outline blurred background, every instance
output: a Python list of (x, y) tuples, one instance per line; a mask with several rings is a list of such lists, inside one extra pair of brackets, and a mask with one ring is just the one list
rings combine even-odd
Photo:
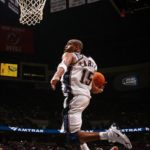
[[(82, 41), (84, 46), (83, 50), (83, 54), (90, 56), (95, 60), (98, 66), (98, 71), (104, 74), (107, 84), (103, 93), (98, 95), (93, 95), (90, 104), (83, 113), (83, 121), (82, 130), (93, 130), (108, 129), (113, 122), (117, 122), (121, 129), (129, 129), (146, 127), (150, 127), (149, 115), (150, 83), (150, 38), (149, 34), (150, 4), (150, 0), (75, 0), (54, 0), (46, 0), (43, 12), (43, 20), (34, 25), (21, 24), (19, 20), (21, 12), (20, 7), (16, 0), (0, 0), (0, 126), (35, 129), (49, 129), (56, 130), (60, 129), (62, 121), (61, 113), (64, 99), (61, 89), (61, 84), (58, 83), (56, 91), (52, 91), (51, 87), (49, 83), (60, 62), (66, 43), (71, 39), (78, 39)], [(12, 149), (16, 150), (29, 149), (45, 150), (56, 149), (64, 149), (77, 150), (81, 148), (76, 145), (73, 146), (66, 143), (65, 135), (52, 133), (47, 134), (41, 133), (31, 133), (8, 131), (0, 129), (0, 149), (5, 150)], [(134, 150), (150, 150), (149, 131), (131, 132), (126, 133), (131, 140)], [(98, 147), (102, 147), (105, 150), (109, 150), (113, 145), (117, 145), (120, 150), (126, 149), (122, 144), (95, 141), (88, 143), (90, 150), (94, 150)]]

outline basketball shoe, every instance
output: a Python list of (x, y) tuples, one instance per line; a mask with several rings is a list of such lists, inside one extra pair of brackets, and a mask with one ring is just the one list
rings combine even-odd
[(113, 123), (110, 128), (109, 128), (107, 132), (108, 132), (108, 141), (110, 142), (114, 142), (112, 143), (118, 142), (122, 144), (128, 148), (129, 149), (133, 148), (132, 147), (131, 143), (127, 136), (121, 132), (121, 131), (118, 126), (114, 123)]

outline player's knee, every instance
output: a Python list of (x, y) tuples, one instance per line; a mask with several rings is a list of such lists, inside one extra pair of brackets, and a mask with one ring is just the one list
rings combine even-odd
[(75, 133), (71, 133), (67, 134), (67, 142), (72, 145), (75, 144), (80, 144), (79, 137), (78, 138), (78, 133), (77, 132)]

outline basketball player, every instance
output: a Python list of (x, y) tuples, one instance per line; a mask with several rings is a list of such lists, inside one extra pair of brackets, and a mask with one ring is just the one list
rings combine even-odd
[(86, 144), (86, 142), (88, 142), (96, 140), (107, 140), (110, 142), (118, 142), (124, 145), (131, 150), (132, 146), (129, 140), (126, 135), (122, 134), (120, 130), (117, 128), (115, 124), (113, 124), (107, 132), (81, 132), (82, 118), (82, 113), (83, 111), (89, 104), (91, 96), (91, 93), (95, 94), (102, 93), (104, 88), (104, 86), (100, 88), (97, 88), (94, 83), (92, 79), (94, 74), (97, 70), (97, 66), (95, 62), (91, 57), (87, 57), (81, 53), (83, 46), (82, 42), (76, 39), (73, 39), (69, 41), (65, 47), (65, 50), (63, 55), (62, 56), (62, 60), (60, 64), (58, 65), (57, 70), (50, 82), (53, 90), (57, 89), (56, 88), (56, 84), (60, 79), (61, 76), (62, 88), (62, 90), (65, 96), (63, 113), (63, 119), (62, 132), (64, 128), (65, 133), (66, 131), (67, 138), (67, 142), (70, 144), (80, 144), (81, 149), (85, 150), (89, 150), (89, 149)]

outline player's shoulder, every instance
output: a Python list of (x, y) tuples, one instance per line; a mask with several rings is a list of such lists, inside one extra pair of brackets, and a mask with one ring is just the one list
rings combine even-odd
[(72, 53), (66, 52), (64, 54), (63, 52), (62, 58), (67, 57), (72, 57), (74, 55)]
[(89, 60), (90, 60), (96, 64), (95, 60), (90, 56), (87, 56)]
[(97, 65), (94, 59), (90, 56), (86, 56), (88, 59), (89, 60), (94, 64), (95, 71), (97, 71), (98, 66)]
[(68, 55), (72, 55), (72, 53), (68, 52), (64, 52), (62, 56)]
[(77, 60), (81, 60), (83, 58), (83, 54), (75, 52), (71, 53), (76, 57)]

